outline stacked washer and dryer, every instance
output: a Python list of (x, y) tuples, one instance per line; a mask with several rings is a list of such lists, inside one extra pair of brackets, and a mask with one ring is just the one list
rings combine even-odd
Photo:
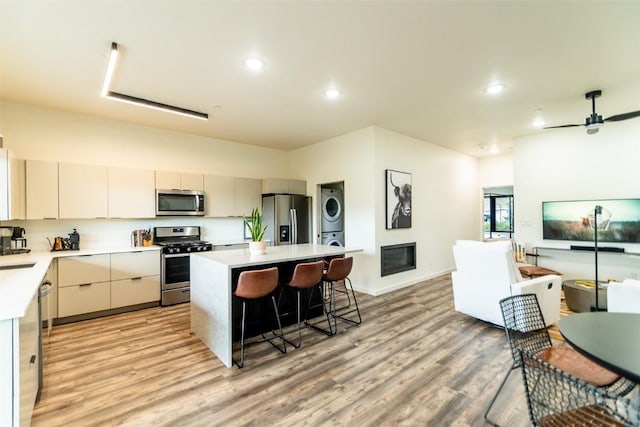
[(327, 245), (344, 246), (344, 204), (342, 191), (338, 189), (326, 188), (321, 188), (321, 208), (322, 212), (321, 235), (321, 243)]

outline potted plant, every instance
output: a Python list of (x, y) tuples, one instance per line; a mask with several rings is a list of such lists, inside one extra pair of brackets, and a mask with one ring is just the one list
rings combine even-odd
[(251, 237), (251, 242), (249, 242), (249, 249), (251, 254), (264, 254), (266, 249), (266, 242), (262, 240), (262, 239), (267, 228), (267, 226), (262, 227), (262, 212), (257, 208), (253, 208), (250, 218), (244, 217), (244, 222), (250, 231)]

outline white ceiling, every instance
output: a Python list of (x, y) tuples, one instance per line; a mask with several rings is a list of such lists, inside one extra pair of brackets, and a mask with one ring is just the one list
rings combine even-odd
[[(548, 124), (582, 123), (591, 109), (583, 94), (591, 89), (603, 89), (597, 112), (606, 116), (640, 109), (640, 1), (497, 1), (286, 1), (0, 0), (0, 97), (6, 99), (232, 141), (291, 150), (371, 125), (376, 125), (476, 156), (487, 155), (493, 143), (503, 152), (510, 150), (513, 137), (538, 132), (530, 126), (536, 109), (542, 109)], [(103, 99), (99, 96), (112, 40), (120, 45), (119, 63), (111, 90), (208, 113), (211, 118), (205, 122)], [(250, 53), (263, 58), (267, 65), (259, 75), (245, 70), (243, 62)], [(484, 87), (494, 78), (507, 85), (501, 97), (486, 96)], [(323, 98), (323, 91), (332, 84), (340, 88), (344, 96), (331, 102)], [(584, 132), (583, 128), (545, 132)]]

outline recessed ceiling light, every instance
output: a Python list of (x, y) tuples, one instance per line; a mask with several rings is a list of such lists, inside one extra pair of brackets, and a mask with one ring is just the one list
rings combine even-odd
[(504, 89), (504, 85), (500, 83), (496, 82), (489, 84), (489, 86), (485, 89), (486, 93), (490, 95), (496, 95), (501, 93)]
[(341, 92), (338, 89), (334, 88), (330, 88), (325, 91), (325, 96), (329, 99), (335, 99), (341, 96)]
[(258, 58), (254, 57), (250, 57), (245, 60), (245, 64), (247, 68), (253, 71), (258, 71), (264, 68), (264, 61)]
[(532, 124), (532, 126), (539, 129), (543, 128), (546, 124), (546, 123), (542, 116), (542, 109), (538, 109), (534, 111), (535, 116)]

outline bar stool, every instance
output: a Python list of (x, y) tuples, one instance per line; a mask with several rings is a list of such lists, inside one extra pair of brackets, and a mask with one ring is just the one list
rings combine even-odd
[[(347, 257), (343, 258), (332, 258), (326, 272), (323, 276), (323, 281), (329, 286), (329, 303), (330, 311), (334, 319), (332, 334), (337, 333), (337, 318), (341, 319), (356, 325), (361, 324), (362, 320), (356, 297), (350, 280), (348, 276), (352, 270), (353, 262), (353, 257)], [(336, 293), (346, 294), (347, 304), (341, 307), (336, 307)], [(346, 314), (357, 313), (357, 319), (344, 317)], [(343, 289), (337, 287), (341, 282)], [(354, 306), (352, 309), (352, 301)]]
[[(323, 261), (300, 263), (296, 265), (293, 275), (289, 283), (285, 285), (295, 289), (297, 293), (297, 322), (298, 342), (295, 344), (288, 340), (285, 341), (292, 345), (296, 348), (300, 348), (301, 344), (301, 325), (303, 320), (301, 314), (301, 293), (303, 289), (311, 289), (306, 306), (304, 318), (304, 324), (327, 334), (329, 333), (325, 330), (314, 325), (318, 323), (308, 323), (307, 318), (310, 309), (322, 306), (324, 315), (329, 326), (329, 331), (331, 331), (330, 319), (323, 302), (324, 298), (322, 294)], [(312, 306), (313, 293), (316, 288), (320, 294), (321, 302)]]
[[(272, 330), (273, 337), (265, 337), (264, 333), (261, 334), (263, 339), (257, 342), (268, 341), (271, 345), (282, 353), (286, 353), (286, 347), (284, 335), (280, 321), (278, 310), (273, 292), (276, 288), (278, 284), (278, 270), (276, 266), (268, 269), (249, 271), (244, 271), (240, 273), (237, 286), (234, 295), (242, 301), (241, 352), (241, 357), (239, 362), (235, 361), (239, 369), (244, 366), (244, 351), (246, 316), (246, 304), (247, 300), (253, 300), (262, 298), (271, 294), (272, 302), (280, 334), (278, 335)], [(282, 349), (272, 342), (273, 338), (278, 338), (282, 339)]]

